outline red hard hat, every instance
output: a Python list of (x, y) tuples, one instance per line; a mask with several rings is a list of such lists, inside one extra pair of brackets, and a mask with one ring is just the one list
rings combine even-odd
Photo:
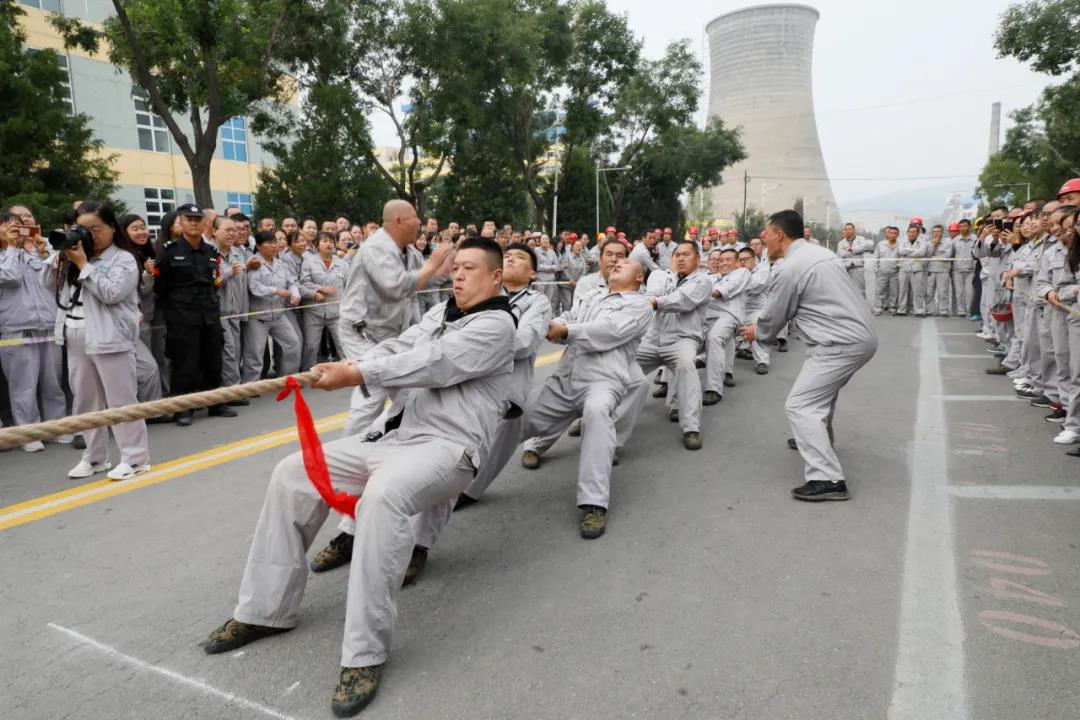
[(661, 233), (661, 229), (659, 228), (654, 228), (653, 232), (656, 234), (660, 234)]
[(671, 234), (672, 232), (672, 228), (668, 227), (666, 227), (663, 229), (663, 233), (666, 234)]
[(991, 307), (991, 315), (993, 319), (999, 322), (1010, 322), (1013, 318), (1013, 308), (1011, 303), (1000, 303)]
[(612, 226), (608, 226), (605, 230), (605, 233), (612, 233), (616, 232), (616, 228)]
[(618, 240), (619, 239), (624, 239), (626, 236), (624, 232), (618, 232), (616, 236)]
[(579, 236), (575, 233), (571, 232), (568, 236), (570, 240), (574, 241), (578, 240)]
[(924, 223), (923, 218), (919, 216), (916, 216), (911, 219), (910, 224), (922, 226)]
[(699, 228), (696, 226), (690, 226), (688, 230), (689, 233), (695, 234), (699, 233)]
[(761, 239), (765, 239), (766, 235), (766, 233), (764, 230), (760, 232), (759, 237)]
[(1075, 178), (1067, 181), (1060, 189), (1057, 196), (1059, 200), (1062, 195), (1073, 192), (1080, 192), (1080, 178)]
[(715, 228), (711, 228), (708, 230), (708, 234), (711, 238), (711, 236), (716, 236), (719, 234), (717, 229)]
[(952, 223), (948, 225), (948, 231), (959, 231), (959, 225), (956, 223)]

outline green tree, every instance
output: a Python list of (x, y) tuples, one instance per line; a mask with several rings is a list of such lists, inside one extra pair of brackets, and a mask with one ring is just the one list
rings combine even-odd
[(352, 89), (336, 85), (314, 87), (308, 94), (299, 119), (291, 118), (296, 124), (293, 133), (271, 137), (263, 146), (277, 159), (276, 167), (266, 167), (260, 171), (256, 205), (257, 215), (273, 217), (312, 215), (318, 218), (328, 218), (343, 214), (356, 221), (381, 218), (381, 205), (392, 196), (391, 188), (369, 162), (371, 143), (367, 123), (363, 115), (354, 111)]
[(115, 190), (115, 174), (111, 168), (113, 157), (101, 155), (102, 142), (94, 138), (85, 115), (71, 113), (66, 98), (66, 73), (58, 64), (57, 54), (53, 50), (27, 51), (26, 35), (18, 21), (25, 14), (15, 0), (0, 0), (0, 97), (4, 98), (5, 111), (0, 119), (0, 196), (4, 205), (18, 203), (30, 206), (44, 227), (57, 226), (75, 199), (106, 198)]
[(739, 230), (740, 238), (746, 241), (754, 237), (758, 237), (765, 227), (767, 219), (762, 211), (750, 205), (745, 212), (737, 210), (735, 214), (735, 226)]
[(210, 167), (221, 126), (232, 117), (250, 115), (263, 100), (286, 101), (296, 89), (288, 76), (289, 68), (310, 38), (303, 29), (317, 27), (311, 22), (316, 13), (302, 0), (111, 0), (115, 14), (98, 29), (69, 16), (54, 15), (50, 21), (65, 36), (67, 47), (77, 46), (95, 54), (103, 45), (110, 62), (128, 71), (136, 84), (146, 93), (150, 107), (161, 117), (190, 168), (196, 203), (212, 206)]

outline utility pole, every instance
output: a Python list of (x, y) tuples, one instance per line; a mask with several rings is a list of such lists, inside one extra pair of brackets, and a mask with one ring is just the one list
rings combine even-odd
[(744, 170), (744, 190), (743, 197), (742, 216), (744, 227), (746, 224), (747, 201), (748, 185), (750, 179), (748, 174), (748, 170)]

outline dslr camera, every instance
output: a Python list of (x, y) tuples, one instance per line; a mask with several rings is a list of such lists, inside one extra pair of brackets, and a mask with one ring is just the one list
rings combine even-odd
[(81, 245), (88, 254), (93, 247), (92, 237), (86, 229), (79, 225), (73, 225), (69, 227), (53, 230), (48, 237), (48, 241), (53, 250), (59, 252), (74, 248), (75, 247)]

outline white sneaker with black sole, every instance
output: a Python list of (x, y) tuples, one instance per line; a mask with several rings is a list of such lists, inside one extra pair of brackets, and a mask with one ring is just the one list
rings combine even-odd
[(92, 463), (82, 459), (73, 469), (68, 472), (68, 477), (77, 479), (90, 477), (95, 474), (109, 470), (112, 466), (110, 462), (106, 461), (98, 463)]
[(22, 445), (23, 450), (28, 453), (32, 453), (43, 452), (45, 449), (45, 444), (39, 441), (34, 441)]
[(1071, 430), (1065, 429), (1060, 432), (1054, 439), (1054, 443), (1062, 445), (1070, 445), (1080, 442), (1080, 433), (1077, 433)]
[(107, 474), (107, 479), (114, 481), (121, 481), (130, 479), (138, 475), (148, 472), (152, 466), (148, 464), (137, 465), (133, 466), (127, 463), (122, 462)]

